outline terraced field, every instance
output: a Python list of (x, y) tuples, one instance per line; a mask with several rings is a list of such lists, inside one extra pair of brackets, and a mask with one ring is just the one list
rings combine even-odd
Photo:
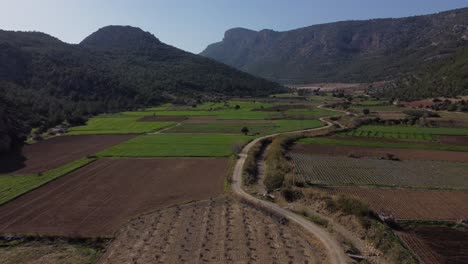
[(395, 161), (364, 158), (359, 159), (346, 157), (337, 157), (317, 155), (318, 156), (292, 153), (291, 156), (294, 163), (297, 174), (306, 181), (313, 184), (338, 185), (372, 185), (395, 186), (402, 186), (426, 188), (443, 188), (468, 189), (468, 163), (461, 163), (437, 161), (425, 161), (415, 160)]
[(293, 224), (284, 224), (277, 218), (268, 215), (247, 204), (243, 204), (228, 198), (219, 198), (174, 207), (141, 216), (130, 222), (119, 231), (116, 238), (107, 250), (106, 254), (102, 257), (100, 263), (326, 263), (325, 251), (315, 239), (300, 231)]

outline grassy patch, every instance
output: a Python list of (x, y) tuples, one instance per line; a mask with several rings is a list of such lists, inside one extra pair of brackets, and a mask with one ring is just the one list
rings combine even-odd
[(253, 137), (241, 135), (197, 134), (158, 134), (156, 135), (146, 135), (138, 137), (105, 150), (98, 153), (97, 156), (122, 157), (226, 157), (231, 155), (240, 146), (244, 144)]
[(5, 203), (21, 195), (39, 187), (54, 179), (58, 178), (79, 168), (95, 160), (95, 159), (84, 158), (64, 165), (60, 167), (49, 171), (41, 175), (19, 176), (9, 176), (11, 175), (0, 176), (0, 205)]
[(364, 141), (348, 140), (344, 139), (324, 138), (305, 138), (298, 141), (298, 143), (305, 144), (323, 144), (330, 145), (353, 146), (364, 147), (387, 148), (414, 149), (431, 150), (456, 151), (468, 151), (468, 147), (466, 146), (445, 145), (439, 144), (422, 144), (403, 142), (400, 143), (394, 142)]
[(292, 211), (303, 216), (307, 219), (313, 223), (314, 223), (325, 228), (327, 228), (329, 224), (328, 220), (323, 218), (318, 215), (313, 213), (309, 210), (306, 208), (304, 207), (299, 210), (294, 210)]
[(68, 134), (72, 135), (91, 134), (137, 134), (156, 131), (176, 124), (173, 122), (140, 122), (136, 121), (141, 117), (135, 116), (113, 116), (111, 117), (97, 117), (90, 119), (86, 125), (71, 128)]
[(241, 130), (243, 127), (247, 127), (250, 135), (254, 135), (258, 134), (263, 135), (282, 132), (299, 130), (303, 129), (314, 128), (322, 126), (322, 122), (315, 120), (277, 120), (270, 123), (247, 124), (242, 122), (229, 124), (213, 123), (186, 123), (179, 126), (176, 126), (165, 132), (168, 133), (206, 133), (237, 134), (242, 134)]

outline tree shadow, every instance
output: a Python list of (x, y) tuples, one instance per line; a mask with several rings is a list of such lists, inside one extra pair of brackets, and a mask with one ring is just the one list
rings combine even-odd
[(8, 153), (0, 154), (0, 174), (6, 174), (14, 172), (25, 167), (25, 163), (26, 159), (23, 155), (20, 149), (17, 151), (13, 151)]

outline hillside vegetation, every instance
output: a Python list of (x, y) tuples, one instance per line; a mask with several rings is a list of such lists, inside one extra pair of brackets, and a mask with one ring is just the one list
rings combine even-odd
[[(113, 112), (170, 102), (187, 104), (210, 98), (225, 96), (263, 96), (283, 90), (282, 86), (250, 75), (209, 59), (183, 51), (163, 43), (151, 34), (138, 28), (126, 26), (108, 26), (92, 34), (77, 45), (68, 44), (46, 34), (37, 32), (26, 32), (0, 31), (0, 100), (6, 102), (0, 111), (0, 121), (8, 124), (0, 132), (1, 152), (10, 148), (15, 139), (10, 136), (24, 134), (34, 127), (44, 130), (66, 121), (74, 125), (83, 124), (88, 116), (106, 112)], [(9, 105), (26, 110), (24, 114), (8, 110)]]

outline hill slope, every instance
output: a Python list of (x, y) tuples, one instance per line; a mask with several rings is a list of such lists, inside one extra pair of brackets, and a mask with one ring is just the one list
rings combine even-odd
[(393, 79), (402, 72), (418, 71), (424, 65), (453, 56), (460, 48), (468, 46), (468, 8), (464, 8), (430, 15), (393, 19), (377, 19), (362, 21), (347, 21), (318, 25), (282, 32), (267, 30), (256, 31), (240, 28), (227, 30), (222, 41), (208, 46), (201, 54), (258, 76), (285, 83), (346, 82), (366, 82)]
[[(89, 115), (151, 105), (169, 101), (194, 101), (209, 97), (224, 95), (243, 96), (260, 96), (284, 90), (282, 86), (250, 75), (210, 59), (186, 52), (165, 44), (149, 33), (129, 26), (110, 26), (101, 29), (87, 37), (78, 45), (67, 44), (44, 33), (0, 31), (0, 99), (13, 105), (26, 109), (26, 113), (13, 117), (27, 127), (38, 127), (45, 129), (60, 123), (65, 120), (79, 124)], [(11, 111), (0, 111), (0, 120), (12, 120)], [(5, 139), (9, 132), (0, 131), (0, 142), (14, 142), (18, 141)], [(11, 127), (21, 127), (16, 124)]]

